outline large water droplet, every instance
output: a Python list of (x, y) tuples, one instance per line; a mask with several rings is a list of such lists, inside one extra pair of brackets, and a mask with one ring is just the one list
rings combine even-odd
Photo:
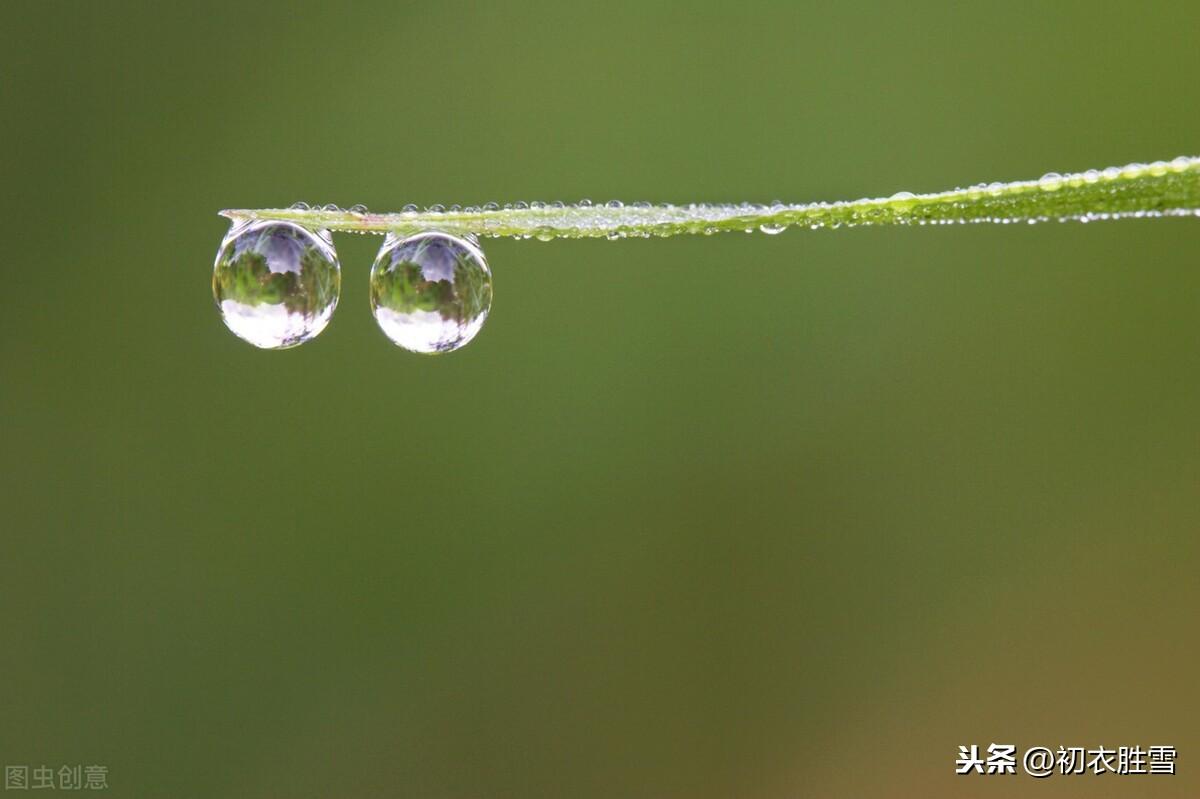
[(426, 232), (403, 239), (388, 235), (372, 267), (370, 279), (370, 301), (373, 314), (384, 333), (399, 347), (418, 353), (442, 353), (462, 348), (479, 332), (488, 314), (492, 298), (491, 274), (482, 251), (470, 241), (438, 232)]
[(223, 241), (214, 264), (213, 283), (214, 298), (229, 330), (257, 347), (276, 349), (295, 346), (314, 338), (327, 326), (338, 301), (340, 290), (340, 266), (331, 241), (294, 223), (273, 221), (234, 224)]

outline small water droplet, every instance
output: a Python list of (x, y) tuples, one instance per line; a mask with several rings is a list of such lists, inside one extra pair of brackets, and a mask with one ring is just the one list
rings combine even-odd
[(329, 323), (340, 294), (340, 266), (332, 243), (322, 236), (293, 223), (266, 220), (233, 227), (223, 241), (215, 261), (212, 285), (215, 301), (228, 328), (241, 338), (260, 348), (280, 349), (299, 345), (317, 336)]
[(445, 211), (445, 207), (441, 204), (435, 204), (428, 207), (427, 211), (431, 213), (442, 213)]
[(788, 228), (786, 224), (775, 222), (767, 222), (769, 223), (764, 223), (759, 226), (760, 231), (769, 235), (774, 235), (782, 232)]
[(290, 206), (290, 210), (295, 210), (306, 211), (311, 209), (308, 203), (301, 201), (294, 203)]
[(482, 210), (488, 212), (498, 211), (500, 207), (498, 203), (494, 202), (488, 202), (483, 205)]
[(362, 204), (355, 204), (348, 209), (350, 213), (360, 214), (364, 214), (368, 213), (368, 209), (366, 205)]
[(341, 209), (335, 204), (329, 203), (321, 206), (321, 211), (336, 212)]
[(403, 239), (388, 235), (370, 272), (370, 304), (377, 322), (385, 335), (400, 347), (417, 353), (440, 353), (456, 350), (464, 346), (478, 333), (487, 317), (492, 299), (492, 278), (483, 253), (474, 242), (439, 232), (425, 232)]
[(404, 205), (402, 209), (402, 213), (411, 214), (417, 213), (419, 211), (419, 207), (416, 204), (410, 203)]
[(1044, 174), (1039, 180), (1038, 187), (1045, 191), (1055, 191), (1062, 188), (1064, 180), (1062, 174), (1052, 172)]

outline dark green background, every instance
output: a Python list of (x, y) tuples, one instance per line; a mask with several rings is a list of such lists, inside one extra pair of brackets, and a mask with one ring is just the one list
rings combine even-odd
[[(211, 264), (225, 226), (218, 209), (332, 202), (393, 211), (403, 205), (527, 200), (802, 201), (925, 190), (1199, 153), (1200, 5), (1180, 3), (841, 3), (202, 3), (5, 3), (0, 10), (0, 191), (6, 291), (0, 316), (0, 763), (106, 763), (113, 797), (588, 797), (1195, 796), (1200, 786), (1199, 657), (1200, 379), (1197, 375), (1200, 224), (1191, 220), (996, 227), (874, 229), (642, 241), (484, 242), (497, 282), (492, 318), (467, 350), (433, 360), (403, 353), (385, 340), (367, 312), (367, 270), (380, 239), (339, 235), (344, 296), (330, 329), (292, 352), (259, 352), (225, 331), (210, 299)], [(1177, 777), (953, 777), (958, 744), (1176, 745)]]

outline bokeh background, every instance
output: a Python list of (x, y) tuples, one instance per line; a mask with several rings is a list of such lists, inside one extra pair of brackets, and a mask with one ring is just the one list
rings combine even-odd
[[(1200, 224), (1187, 219), (1030, 226), (853, 230), (641, 241), (484, 242), (496, 279), (493, 314), (466, 350), (431, 360), (396, 350), (375, 327), (367, 308), (366, 273), (380, 239), (341, 235), (343, 300), (327, 332), (293, 352), (259, 352), (225, 331), (210, 298), (211, 263), (225, 228), (218, 209), (329, 202), (372, 206), (526, 200), (800, 201), (917, 191), (1199, 153), (1200, 5), (1186, 0), (1132, 4), (796, 3), (6, 3), (0, 6), (0, 171), (6, 289), (0, 323), (0, 763), (106, 764), (114, 797), (688, 797), (1195, 796), (1199, 792), (1200, 380), (1197, 373)], [(1176, 777), (954, 777), (958, 745), (1177, 746)]]

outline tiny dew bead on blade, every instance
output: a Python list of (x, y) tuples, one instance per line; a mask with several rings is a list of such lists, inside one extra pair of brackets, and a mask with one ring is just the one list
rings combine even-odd
[(491, 273), (481, 249), (471, 240), (439, 232), (424, 232), (404, 238), (388, 234), (371, 269), (370, 280), (370, 301), (372, 312), (382, 331), (392, 342), (409, 351), (425, 354), (445, 353), (460, 349), (477, 335), (488, 315), (492, 299)]
[(340, 292), (340, 267), (329, 232), (315, 233), (295, 223), (283, 221), (258, 221), (236, 223), (224, 238), (215, 260), (212, 283), (214, 299), (228, 328), (239, 337), (259, 348), (282, 349), (293, 347), (313, 339), (327, 326), (337, 305)]

